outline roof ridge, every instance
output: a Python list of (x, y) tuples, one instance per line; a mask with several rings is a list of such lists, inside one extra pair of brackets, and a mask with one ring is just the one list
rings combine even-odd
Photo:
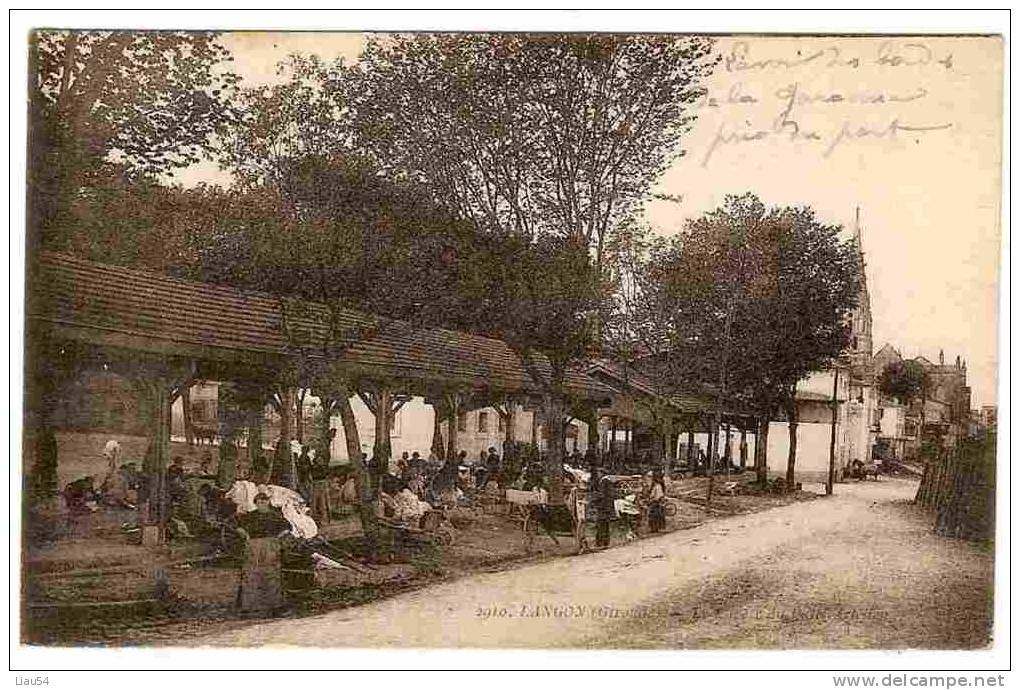
[[(131, 267), (94, 261), (62, 252), (42, 251), (39, 257), (44, 261), (52, 259), (57, 261), (84, 265), (102, 271), (120, 272), (149, 279), (168, 280), (177, 284), (207, 290), (211, 288), (246, 297), (263, 299), (279, 303), (287, 299), (293, 299), (309, 305), (314, 305), (329, 310), (329, 305), (323, 301), (297, 297), (290, 298), (259, 290), (245, 289), (221, 283), (214, 283), (179, 277), (151, 269)], [(409, 321), (372, 313), (367, 311), (345, 307), (340, 307), (342, 311), (351, 316), (373, 319), (397, 325), (402, 325), (414, 330), (440, 332), (456, 336), (465, 334), (513, 349), (505, 340), (478, 333), (436, 326), (422, 326), (413, 324)], [(539, 356), (546, 358), (544, 353), (538, 352)]]

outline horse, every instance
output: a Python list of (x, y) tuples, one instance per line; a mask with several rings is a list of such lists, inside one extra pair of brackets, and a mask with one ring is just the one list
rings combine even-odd
[(216, 425), (193, 424), (192, 429), (195, 440), (201, 446), (206, 439), (210, 445), (214, 445), (214, 441), (218, 434), (218, 429)]

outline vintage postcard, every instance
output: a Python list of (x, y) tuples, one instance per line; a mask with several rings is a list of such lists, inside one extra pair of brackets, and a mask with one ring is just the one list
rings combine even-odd
[(669, 31), (373, 32), (32, 28), (22, 46), (28, 57), (23, 427), (21, 452), (20, 645), (33, 648), (95, 647), (666, 650), (988, 650), (994, 646), (997, 435), (1004, 44), (1001, 35), (718, 33), (685, 31), (678, 21)]

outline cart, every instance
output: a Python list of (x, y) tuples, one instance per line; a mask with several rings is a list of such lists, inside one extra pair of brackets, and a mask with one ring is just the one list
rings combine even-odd
[(574, 488), (569, 491), (565, 503), (561, 505), (548, 505), (544, 492), (532, 492), (509, 489), (506, 493), (507, 502), (511, 504), (522, 518), (522, 531), (525, 549), (530, 552), (534, 543), (534, 539), (540, 528), (559, 546), (559, 536), (573, 538), (578, 553), (583, 553), (589, 548), (585, 531), (585, 522), (587, 503), (581, 496), (581, 492)]
[(378, 517), (377, 522), (381, 526), (394, 531), (403, 537), (426, 541), (438, 546), (448, 546), (452, 544), (454, 539), (453, 529), (447, 522), (445, 515), (442, 511), (433, 509), (424, 513), (419, 520), (417, 525), (410, 525), (387, 517)]
[[(630, 505), (637, 509), (638, 513), (627, 513), (619, 509), (622, 500), (618, 498), (617, 513), (633, 534), (642, 534), (647, 530), (649, 505), (645, 500), (645, 487), (643, 475), (610, 475), (606, 477), (617, 486), (618, 495), (623, 496), (634, 495), (637, 499)], [(673, 517), (677, 515), (678, 509), (676, 502), (669, 497), (663, 499), (665, 517)]]

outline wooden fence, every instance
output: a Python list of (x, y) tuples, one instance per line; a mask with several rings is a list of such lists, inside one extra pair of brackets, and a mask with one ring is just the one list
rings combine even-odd
[(989, 429), (976, 438), (963, 438), (954, 449), (939, 452), (935, 457), (927, 461), (915, 501), (933, 512), (936, 533), (946, 536), (977, 540), (986, 540), (994, 538), (995, 514), (996, 442), (995, 429)]

